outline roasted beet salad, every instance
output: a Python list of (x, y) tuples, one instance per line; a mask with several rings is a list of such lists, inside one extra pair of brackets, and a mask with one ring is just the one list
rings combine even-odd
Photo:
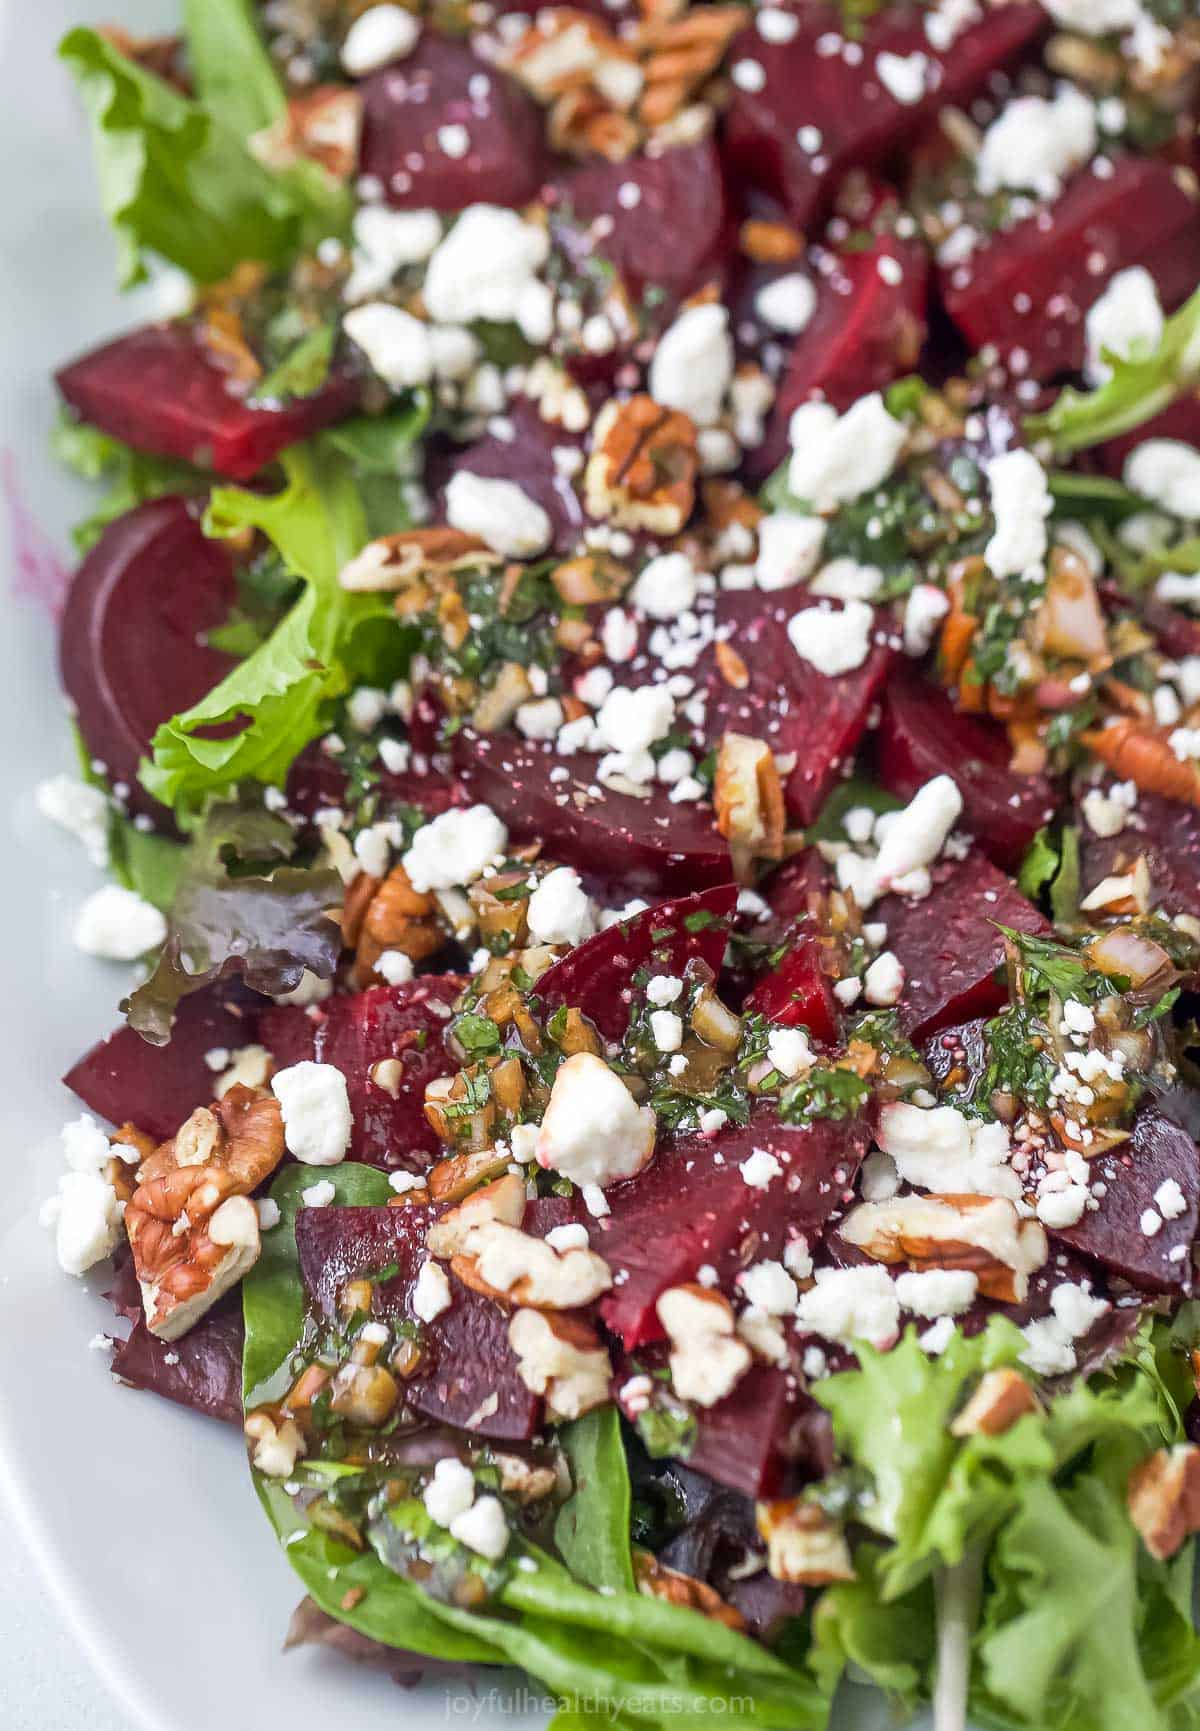
[(77, 912), (79, 948), (129, 965), (123, 1020), (65, 1078), (87, 1111), (63, 1129), (66, 1170), (43, 1213), (69, 1275), (106, 1263), (114, 1378), (241, 1427), (256, 1496), (306, 1594), (292, 1637), (469, 1686), (473, 1667), (521, 1666), (559, 1702), (558, 1731), (737, 1725), (820, 1731), (847, 1671), (948, 1731), (1186, 1731), (1200, 1723), (1200, 1646), (1190, 1596), (1200, 1518), (1200, 1150), (1200, 13), (1195, 0), (579, 1), (573, 7), (312, 0), (185, 0), (179, 38), (75, 29), (60, 50), (85, 104), (122, 273), (174, 309), (62, 367), (58, 456), (107, 488), (75, 535), (81, 557), (62, 615), (60, 669), (83, 766), (38, 795), (111, 878)]

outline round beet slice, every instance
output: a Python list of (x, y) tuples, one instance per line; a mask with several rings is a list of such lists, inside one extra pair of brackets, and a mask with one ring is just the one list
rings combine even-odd
[(534, 198), (546, 174), (547, 160), (541, 111), (510, 77), (489, 65), (464, 43), (425, 29), (412, 55), (372, 75), (360, 85), (364, 106), (361, 172), (380, 181), (385, 201), (397, 207), (455, 211), (480, 202), (516, 207)]
[[(1036, 4), (1012, 4), (987, 10), (980, 21), (959, 32), (947, 49), (940, 52), (926, 34), (922, 8), (886, 6), (850, 37), (841, 8), (835, 5), (791, 4), (800, 26), (788, 41), (767, 41), (755, 26), (746, 28), (731, 44), (729, 63), (756, 63), (764, 76), (736, 82), (725, 122), (725, 151), (737, 174), (781, 201), (797, 226), (804, 227), (823, 214), (848, 168), (875, 166), (896, 158), (943, 106), (968, 102), (998, 69), (1015, 59), (1045, 28), (1045, 16)], [(917, 101), (901, 101), (874, 72), (881, 52), (904, 59), (920, 53), (925, 65), (924, 88)]]
[(352, 414), (359, 400), (359, 384), (344, 373), (334, 371), (320, 390), (274, 409), (253, 404), (231, 390), (229, 378), (199, 341), (194, 323), (183, 320), (145, 326), (83, 355), (59, 371), (55, 380), (64, 399), (79, 416), (135, 449), (182, 460), (235, 480), (246, 480), (275, 459), (284, 448)]
[(909, 800), (925, 782), (945, 773), (956, 782), (964, 801), (962, 825), (998, 865), (1015, 869), (1038, 829), (1053, 816), (1057, 803), (1054, 787), (1044, 776), (1018, 776), (1009, 769), (1010, 749), (1004, 729), (994, 722), (957, 712), (946, 693), (906, 666), (895, 673), (884, 694), (878, 760), (880, 778), (887, 789)]
[(606, 788), (594, 781), (600, 759), (592, 753), (561, 759), (550, 742), (525, 741), (512, 734), (479, 734), (464, 727), (453, 739), (455, 767), (470, 801), (487, 804), (503, 819), (514, 842), (542, 841), (548, 856), (575, 867), (592, 886), (616, 885), (621, 898), (679, 893), (727, 882), (731, 875), (728, 847), (716, 828), (708, 803), (670, 803), (667, 788), (655, 784), (645, 799)]
[(59, 651), (61, 677), (89, 755), (103, 765), (109, 783), (126, 785), (128, 809), (165, 821), (166, 813), (138, 786), (137, 771), (158, 725), (205, 696), (233, 666), (234, 658), (207, 645), (204, 635), (226, 621), (237, 598), (234, 564), (226, 545), (205, 536), (194, 507), (182, 498), (169, 496), (143, 504), (108, 526), (74, 576), (62, 618)]
[(1125, 157), (1114, 162), (1106, 179), (1087, 168), (1076, 175), (1054, 203), (977, 248), (964, 263), (940, 270), (940, 291), (947, 313), (972, 346), (993, 345), (1002, 361), (1028, 378), (1044, 379), (1082, 367), (1085, 350), (1085, 315), (1117, 270), (1142, 264), (1154, 277), (1164, 306), (1172, 310), (1186, 298), (1200, 277), (1200, 202), (1171, 165), (1161, 159)]

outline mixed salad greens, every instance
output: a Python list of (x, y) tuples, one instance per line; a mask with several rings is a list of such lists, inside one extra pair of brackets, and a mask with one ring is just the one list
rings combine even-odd
[(64, 365), (55, 455), (98, 487), (61, 625), (60, 665), (81, 763), (38, 797), (111, 877), (78, 912), (85, 952), (138, 966), (116, 1030), (65, 1078), (90, 1111), (63, 1130), (67, 1169), (44, 1213), (70, 1274), (111, 1259), (117, 1377), (243, 1428), (256, 1495), (307, 1595), (290, 1637), (446, 1676), (517, 1665), (560, 1703), (553, 1727), (828, 1726), (842, 1679), (875, 1683), (904, 1715), (932, 1702), (937, 1731), (1181, 1731), (1200, 1724), (1200, 1643), (1192, 1608), (1200, 1497), (1200, 1147), (1200, 13), (1190, 0), (776, 0), (758, 5), (629, 0), (544, 9), (334, 0), (183, 0), (178, 37), (77, 28), (60, 47), (85, 109), (123, 284), (172, 273), (183, 308)]

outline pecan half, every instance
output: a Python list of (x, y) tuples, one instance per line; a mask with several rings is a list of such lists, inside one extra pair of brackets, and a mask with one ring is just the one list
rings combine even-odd
[(608, 1401), (613, 1369), (609, 1354), (596, 1332), (580, 1319), (564, 1314), (550, 1315), (536, 1308), (518, 1309), (509, 1322), (508, 1336), (522, 1381), (533, 1392), (544, 1396), (551, 1415), (565, 1419), (576, 1418)]
[(589, 514), (623, 527), (645, 529), (655, 534), (674, 535), (681, 531), (693, 509), (698, 461), (695, 426), (685, 414), (664, 408), (649, 396), (641, 393), (623, 401), (610, 400), (595, 421), (592, 451), (584, 475), (585, 502)]
[(1011, 1368), (1002, 1368), (986, 1373), (974, 1393), (952, 1423), (950, 1429), (952, 1435), (961, 1438), (977, 1435), (997, 1436), (1004, 1433), (1024, 1415), (1038, 1411), (1038, 1400), (1030, 1384), (1020, 1372)]
[[(439, 919), (437, 903), (432, 895), (415, 891), (403, 866), (397, 863), (383, 880), (367, 879), (374, 886), (355, 926), (348, 927), (343, 917), (343, 937), (356, 948), (355, 984), (366, 985), (373, 976), (375, 965), (385, 951), (395, 951), (406, 955), (415, 962), (426, 959), (443, 946), (447, 934)], [(359, 879), (355, 879), (347, 899), (348, 910)]]
[(137, 1186), (125, 1210), (125, 1224), (149, 1329), (162, 1339), (178, 1339), (256, 1262), (260, 1248), (257, 1213), (248, 1196), (279, 1164), (285, 1148), (279, 1104), (271, 1095), (237, 1085), (210, 1108), (198, 1108), (172, 1138), (160, 1146), (140, 1167)]
[(688, 1575), (665, 1566), (650, 1552), (635, 1549), (632, 1556), (635, 1580), (639, 1592), (698, 1612), (734, 1630), (743, 1630), (746, 1624), (740, 1613), (726, 1602), (711, 1586)]
[(748, 881), (751, 860), (782, 858), (785, 817), (782, 785), (774, 757), (765, 742), (743, 734), (728, 731), (722, 738), (718, 754), (714, 786), (714, 802), (719, 832), (730, 842), (735, 874), (740, 881)]
[(1159, 1449), (1135, 1470), (1127, 1485), (1127, 1505), (1130, 1517), (1152, 1556), (1162, 1561), (1175, 1554), (1189, 1535), (1200, 1530), (1200, 1448), (1190, 1442), (1169, 1449)]
[(798, 1498), (759, 1502), (756, 1506), (757, 1527), (768, 1546), (768, 1572), (776, 1579), (795, 1584), (824, 1585), (839, 1581), (853, 1581), (856, 1576), (843, 1528), (815, 1503)]
[(981, 1295), (1007, 1302), (1022, 1302), (1028, 1293), (1029, 1276), (1044, 1265), (1049, 1254), (1045, 1230), (1036, 1220), (1023, 1220), (1010, 1200), (975, 1194), (911, 1195), (880, 1203), (861, 1203), (849, 1213), (839, 1228), (841, 1236), (876, 1261), (891, 1264), (906, 1262), (915, 1270), (946, 1268), (976, 1272)]

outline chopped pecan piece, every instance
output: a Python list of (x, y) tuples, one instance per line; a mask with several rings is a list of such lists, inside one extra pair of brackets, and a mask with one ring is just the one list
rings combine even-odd
[(760, 1502), (755, 1506), (758, 1529), (768, 1546), (768, 1572), (776, 1579), (794, 1584), (823, 1585), (857, 1578), (842, 1527), (814, 1503), (798, 1498)]
[(1151, 1555), (1160, 1560), (1174, 1556), (1188, 1536), (1200, 1530), (1200, 1448), (1190, 1442), (1172, 1448), (1157, 1450), (1131, 1474), (1127, 1490), (1127, 1504), (1130, 1517)]
[[(427, 959), (445, 944), (447, 934), (439, 919), (437, 902), (432, 895), (415, 891), (403, 866), (397, 863), (383, 880), (367, 879), (372, 888), (355, 906), (357, 930), (343, 917), (343, 933), (346, 943), (356, 948), (355, 984), (366, 985), (373, 976), (376, 963), (386, 951), (397, 951), (415, 962)], [(356, 878), (347, 897), (347, 910), (351, 905), (358, 882)]]
[(693, 508), (698, 459), (695, 426), (684, 413), (663, 408), (648, 395), (638, 394), (624, 401), (610, 400), (595, 421), (592, 454), (587, 463), (584, 480), (586, 506), (590, 514), (621, 526), (669, 536), (681, 532)]
[(729, 840), (735, 873), (740, 881), (746, 881), (752, 859), (781, 859), (783, 852), (785, 815), (782, 785), (774, 757), (765, 742), (737, 732), (723, 734), (717, 760), (714, 788), (714, 800), (718, 829)]
[(404, 531), (381, 537), (369, 543), (339, 572), (339, 583), (345, 589), (356, 592), (401, 591), (422, 579), (440, 577), (458, 568), (498, 564), (501, 560), (479, 538), (447, 526)]
[(517, 1358), (519, 1375), (530, 1391), (544, 1396), (551, 1415), (571, 1420), (608, 1402), (613, 1370), (609, 1354), (594, 1329), (578, 1319), (567, 1315), (551, 1315), (534, 1308), (521, 1308), (510, 1318), (508, 1340)]
[[(467, 1250), (469, 1235), (480, 1226), (499, 1222), (511, 1227), (520, 1227), (524, 1217), (526, 1198), (524, 1181), (514, 1174), (506, 1174), (469, 1195), (455, 1207), (449, 1209), (429, 1228), (427, 1246), (431, 1254), (444, 1259)], [(431, 1191), (436, 1202), (450, 1193), (443, 1189), (440, 1196), (431, 1174)], [(446, 1167), (455, 1163), (448, 1161), (440, 1164)]]
[(289, 99), (286, 112), (270, 126), (252, 135), (247, 143), (253, 155), (267, 167), (277, 171), (287, 169), (303, 158), (317, 163), (336, 179), (346, 181), (357, 169), (363, 118), (363, 100), (359, 92), (346, 86), (326, 85)]
[(710, 1586), (688, 1575), (665, 1566), (650, 1552), (635, 1549), (633, 1553), (634, 1574), (639, 1593), (699, 1612), (731, 1629), (742, 1630), (745, 1624), (741, 1614), (731, 1606)]
[(975, 1392), (951, 1424), (951, 1435), (962, 1438), (977, 1435), (997, 1436), (1004, 1433), (1023, 1416), (1038, 1410), (1038, 1400), (1030, 1384), (1020, 1372), (1012, 1368), (1001, 1368), (985, 1374)]
[(257, 1213), (248, 1196), (278, 1165), (284, 1153), (283, 1123), (278, 1103), (272, 1096), (236, 1085), (210, 1108), (198, 1108), (174, 1136), (148, 1157), (138, 1172), (138, 1185), (125, 1211), (125, 1223), (149, 1329), (162, 1339), (178, 1339), (257, 1261), (260, 1248)]
[(914, 1269), (949, 1268), (972, 1271), (977, 1274), (980, 1294), (1006, 1302), (1021, 1302), (1028, 1294), (1029, 1276), (1044, 1265), (1049, 1254), (1045, 1230), (1036, 1220), (1023, 1220), (1010, 1200), (975, 1194), (904, 1196), (885, 1202), (860, 1204), (849, 1213), (838, 1230), (844, 1239), (885, 1265), (906, 1262)]

